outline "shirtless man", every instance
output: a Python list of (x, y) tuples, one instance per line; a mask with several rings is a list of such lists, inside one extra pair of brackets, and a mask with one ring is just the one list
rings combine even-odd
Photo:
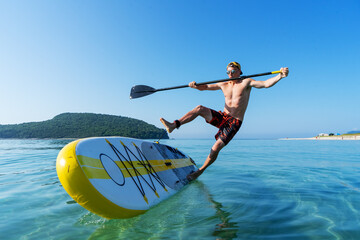
[[(196, 85), (196, 82), (189, 83), (190, 87), (201, 91), (206, 90), (222, 90), (225, 98), (225, 104), (224, 111), (215, 112), (216, 111), (200, 105), (196, 107), (181, 118), (171, 123), (162, 118), (160, 120), (166, 128), (169, 133), (170, 133), (176, 128), (193, 120), (199, 116), (203, 117), (207, 123), (211, 124), (220, 129), (215, 136), (216, 141), (211, 150), (206, 160), (199, 170), (187, 176), (189, 180), (194, 180), (202, 174), (216, 159), (221, 149), (228, 144), (240, 128), (247, 108), (252, 87), (259, 88), (268, 88), (273, 86), (280, 80), (288, 76), (289, 68), (280, 68), (281, 73), (280, 74), (265, 81), (255, 81), (254, 79), (248, 78), (244, 79), (205, 85)], [(236, 62), (232, 62), (227, 65), (227, 73), (229, 78), (238, 78), (242, 73), (240, 64)]]

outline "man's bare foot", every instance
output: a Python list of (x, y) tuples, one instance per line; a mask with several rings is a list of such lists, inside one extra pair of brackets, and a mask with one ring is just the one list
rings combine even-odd
[(171, 123), (162, 118), (160, 118), (160, 120), (165, 127), (168, 133), (170, 133), (176, 128), (176, 124), (175, 123)]
[(187, 176), (187, 179), (190, 181), (192, 181), (198, 178), (203, 172), (204, 171), (198, 170), (197, 171), (192, 173)]

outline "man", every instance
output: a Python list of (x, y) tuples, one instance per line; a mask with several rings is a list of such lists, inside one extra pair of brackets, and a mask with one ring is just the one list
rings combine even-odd
[[(215, 112), (216, 111), (200, 105), (196, 107), (181, 118), (171, 123), (162, 118), (160, 120), (166, 128), (169, 133), (170, 133), (176, 128), (193, 120), (199, 116), (203, 117), (207, 123), (211, 124), (220, 129), (215, 136), (216, 142), (212, 147), (210, 153), (203, 165), (199, 170), (189, 175), (187, 179), (193, 180), (200, 176), (216, 159), (221, 149), (228, 144), (240, 128), (247, 108), (252, 87), (259, 88), (268, 88), (273, 86), (280, 80), (288, 76), (289, 68), (280, 68), (281, 73), (280, 74), (265, 81), (256, 81), (250, 78), (205, 85), (196, 85), (196, 82), (189, 83), (190, 87), (201, 91), (206, 90), (222, 90), (225, 98), (225, 104), (224, 111)], [(238, 78), (242, 73), (240, 64), (236, 62), (232, 62), (227, 65), (227, 73), (229, 78)]]

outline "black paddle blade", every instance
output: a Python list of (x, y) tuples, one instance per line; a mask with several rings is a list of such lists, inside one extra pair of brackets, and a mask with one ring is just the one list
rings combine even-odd
[(145, 85), (137, 85), (133, 87), (132, 87), (130, 95), (130, 99), (138, 98), (149, 95), (157, 91), (153, 88)]

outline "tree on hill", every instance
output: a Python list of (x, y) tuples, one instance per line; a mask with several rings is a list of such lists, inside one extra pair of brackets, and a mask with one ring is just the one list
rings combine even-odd
[(4, 125), (0, 125), (0, 138), (79, 138), (101, 136), (117, 136), (130, 137), (144, 139), (153, 139), (162, 138), (167, 139), (169, 138), (165, 130), (156, 127), (143, 121), (131, 118), (119, 116), (101, 114), (85, 113), (64, 113), (54, 117), (53, 119), (40, 122), (33, 122), (20, 124)]

